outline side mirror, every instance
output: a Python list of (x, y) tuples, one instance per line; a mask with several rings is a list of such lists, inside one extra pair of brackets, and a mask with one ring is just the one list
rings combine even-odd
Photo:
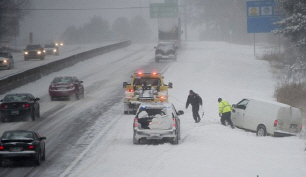
[(173, 88), (173, 83), (171, 82), (169, 82), (168, 86), (169, 88)]
[(236, 104), (232, 104), (232, 105), (233, 108), (237, 108), (237, 105)]
[(39, 101), (41, 99), (39, 98), (35, 98), (34, 101)]
[(184, 111), (180, 110), (176, 113), (179, 115), (183, 115), (184, 113)]
[(79, 83), (83, 83), (83, 81), (79, 81)]
[(40, 137), (39, 140), (46, 140), (46, 137)]
[(127, 82), (123, 82), (123, 88), (126, 88), (127, 84)]

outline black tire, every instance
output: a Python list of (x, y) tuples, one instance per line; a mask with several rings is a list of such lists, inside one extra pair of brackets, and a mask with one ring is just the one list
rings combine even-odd
[(55, 97), (50, 96), (50, 100), (53, 101), (55, 101)]
[(5, 123), (5, 117), (1, 117), (1, 123)]
[(34, 121), (35, 121), (35, 110), (36, 109), (32, 110), (31, 115), (31, 120)]
[(43, 161), (47, 160), (46, 159), (45, 148), (43, 154), (43, 155), (41, 159)]
[(138, 140), (135, 138), (136, 134), (134, 130), (133, 137), (133, 144), (140, 144), (140, 140)]
[(159, 59), (157, 57), (155, 60), (156, 63), (159, 63)]
[(79, 93), (75, 94), (75, 99), (78, 100), (80, 99)]
[(128, 111), (124, 111), (124, 114), (128, 114)]
[(175, 138), (173, 138), (172, 143), (173, 145), (177, 145), (179, 142), (179, 137), (178, 133), (177, 133)]
[(34, 164), (37, 166), (39, 166), (41, 161), (41, 158), (40, 153), (39, 151), (34, 161)]
[(257, 128), (256, 135), (259, 136), (267, 136), (267, 134), (266, 127), (263, 125), (259, 125)]
[(0, 167), (2, 167), (2, 159), (0, 159)]

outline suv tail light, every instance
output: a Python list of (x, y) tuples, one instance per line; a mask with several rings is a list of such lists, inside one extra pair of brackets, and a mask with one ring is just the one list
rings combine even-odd
[(177, 119), (173, 118), (173, 127), (177, 128), (176, 127), (176, 120)]
[(4, 146), (0, 146), (0, 150), (4, 150)]
[(29, 145), (28, 149), (29, 147), (29, 150), (34, 150), (34, 146), (33, 145)]
[(277, 127), (278, 121), (276, 119), (274, 122), (274, 127)]
[(134, 125), (133, 123), (134, 127), (136, 127), (138, 126), (138, 118), (135, 118), (134, 121)]

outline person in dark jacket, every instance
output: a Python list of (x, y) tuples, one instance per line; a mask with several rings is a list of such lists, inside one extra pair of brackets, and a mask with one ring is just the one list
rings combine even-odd
[(199, 113), (199, 109), (201, 105), (202, 107), (202, 98), (192, 90), (190, 90), (189, 93), (189, 95), (187, 99), (186, 106), (186, 110), (188, 107), (190, 103), (192, 107), (193, 117), (196, 123), (200, 122), (201, 119)]

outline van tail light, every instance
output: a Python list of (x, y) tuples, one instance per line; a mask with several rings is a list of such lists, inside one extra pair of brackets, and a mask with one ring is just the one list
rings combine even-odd
[(276, 119), (274, 122), (274, 127), (277, 127), (278, 121)]
[(176, 120), (177, 119), (173, 118), (173, 127), (177, 128), (176, 127)]
[(301, 122), (300, 129), (300, 131), (301, 133), (303, 126)]
[(134, 121), (134, 127), (137, 127), (138, 125), (138, 118), (135, 118)]

